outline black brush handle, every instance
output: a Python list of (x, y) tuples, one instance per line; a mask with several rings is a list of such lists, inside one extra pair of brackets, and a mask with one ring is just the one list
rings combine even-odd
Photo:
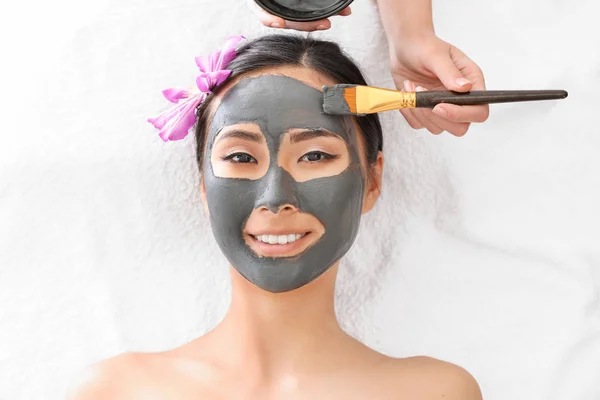
[(424, 91), (416, 93), (416, 108), (433, 108), (436, 104), (445, 103), (460, 105), (473, 105), (514, 102), (534, 101), (547, 100), (563, 99), (567, 97), (568, 93), (563, 90), (507, 90), (501, 91), (476, 90), (468, 92), (440, 91)]

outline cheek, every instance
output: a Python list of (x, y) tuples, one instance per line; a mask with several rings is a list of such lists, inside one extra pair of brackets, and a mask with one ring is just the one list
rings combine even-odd
[(235, 235), (240, 232), (241, 228), (252, 212), (254, 208), (256, 196), (259, 191), (259, 185), (257, 181), (245, 179), (210, 177), (206, 176), (206, 206), (208, 209), (211, 222), (214, 232), (229, 235)]
[(327, 236), (329, 231), (329, 243), (334, 247), (342, 246), (348, 235), (353, 236), (360, 218), (364, 188), (364, 183), (358, 165), (352, 165), (338, 176), (312, 180), (298, 184), (298, 192), (300, 196), (302, 211), (315, 215), (325, 227)]

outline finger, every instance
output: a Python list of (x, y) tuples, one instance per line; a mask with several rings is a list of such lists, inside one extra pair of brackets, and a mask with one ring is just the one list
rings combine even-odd
[(433, 134), (438, 135), (445, 131), (441, 126), (436, 123), (433, 118), (428, 117), (427, 113), (431, 114), (431, 111), (426, 109), (419, 108), (414, 110), (417, 117), (423, 124), (426, 129)]
[(462, 106), (444, 103), (446, 104), (437, 104), (432, 110), (433, 114), (438, 116), (448, 121), (456, 123), (473, 123), (471, 122), (481, 123), (487, 120), (489, 116), (489, 105)]
[(350, 6), (348, 6), (338, 13), (337, 15), (342, 16), (347, 16), (351, 15), (352, 11)]
[[(489, 116), (489, 105), (467, 106), (461, 106), (449, 104), (439, 104), (432, 110), (433, 114), (452, 122), (457, 123), (471, 123), (475, 122), (479, 123), (487, 120)], [(456, 48), (452, 48), (452, 52), (451, 57), (456, 66), (466, 75), (470, 77), (472, 84), (471, 90), (486, 90), (485, 81), (481, 69), (461, 51)], [(457, 132), (460, 133), (460, 128), (457, 127)], [(457, 133), (449, 130), (450, 133)]]
[(472, 90), (486, 90), (485, 79), (482, 71), (474, 62), (471, 68), (473, 70), (469, 72), (472, 77), (473, 75), (472, 81), (473, 79), (473, 86)]
[[(437, 114), (445, 110), (438, 108), (436, 113), (429, 109), (421, 108), (420, 111), (422, 120), (425, 120), (425, 124), (432, 134), (440, 134), (439, 129), (446, 131), (455, 136), (459, 137), (464, 136), (470, 127), (470, 123), (464, 122), (453, 122)], [(426, 90), (423, 87), (417, 86), (416, 90), (419, 92)]]
[(471, 124), (467, 122), (453, 122), (441, 117), (434, 113), (429, 109), (421, 109), (424, 117), (431, 123), (443, 130), (448, 132), (453, 135), (459, 137), (464, 136), (467, 132)]
[(406, 120), (409, 125), (412, 128), (416, 130), (424, 128), (424, 126), (414, 114), (414, 110), (412, 109), (401, 109), (400, 111), (403, 116)]
[(300, 31), (310, 32), (318, 30), (326, 30), (331, 27), (331, 23), (329, 19), (323, 19), (318, 21), (306, 22), (302, 22), (286, 21), (286, 28), (295, 30)]
[(431, 70), (448, 90), (464, 92), (471, 90), (474, 84), (469, 80), (465, 78), (452, 59), (449, 52), (439, 52), (434, 54), (426, 60), (425, 66)]
[(258, 5), (254, 0), (248, 0), (248, 4), (251, 9), (258, 18), (261, 23), (266, 27), (281, 28), (286, 28), (286, 21), (282, 18), (276, 16), (269, 13)]
[(472, 60), (459, 49), (452, 46), (450, 54), (451, 58), (456, 66), (461, 72), (463, 76), (470, 80), (473, 84), (471, 90), (486, 90), (485, 81), (483, 73), (480, 67)]
[[(416, 117), (422, 122), (425, 128), (433, 134), (437, 135), (441, 134), (444, 130), (434, 119), (435, 118), (430, 118), (431, 110), (420, 108), (416, 108), (415, 113)], [(416, 92), (421, 92), (427, 90), (419, 85), (415, 89)]]

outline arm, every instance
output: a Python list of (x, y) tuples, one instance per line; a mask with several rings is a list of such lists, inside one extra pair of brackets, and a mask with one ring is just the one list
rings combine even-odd
[[(432, 0), (377, 0), (381, 20), (389, 45), (390, 68), (397, 90), (413, 91), (428, 90), (450, 90), (462, 92), (473, 90), (486, 90), (482, 70), (458, 48), (438, 38), (435, 34), (432, 15)], [(489, 116), (489, 105), (471, 106), (461, 106), (445, 104), (436, 106), (433, 110), (423, 109), (401, 110), (402, 114), (413, 129), (427, 128), (431, 133), (437, 134), (446, 131), (456, 136), (464, 136), (472, 122), (484, 122)]]
[(397, 40), (411, 33), (421, 31), (423, 32), (434, 33), (434, 29), (432, 15), (432, 4), (431, 0), (376, 0), (380, 11), (380, 16), (385, 33), (391, 46)]

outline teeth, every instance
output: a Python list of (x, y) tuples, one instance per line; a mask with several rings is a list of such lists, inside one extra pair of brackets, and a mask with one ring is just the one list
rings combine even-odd
[(306, 234), (288, 234), (286, 235), (262, 235), (254, 236), (256, 239), (262, 242), (272, 244), (285, 244), (293, 242), (299, 239)]

